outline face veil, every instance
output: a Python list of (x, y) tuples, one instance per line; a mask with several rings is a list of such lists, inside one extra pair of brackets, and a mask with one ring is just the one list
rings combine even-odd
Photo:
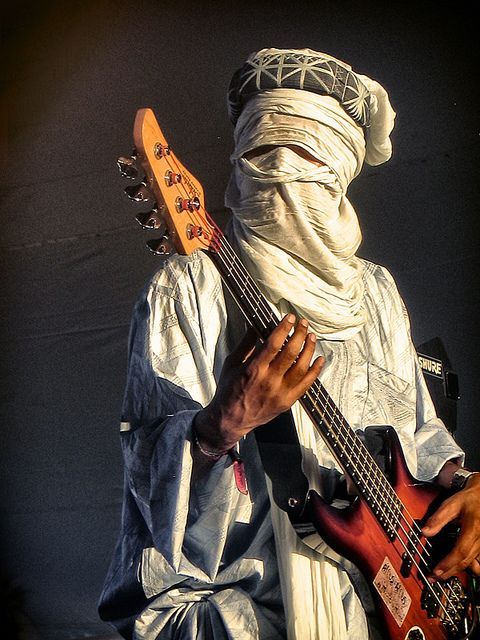
[(245, 97), (235, 127), (235, 148), (231, 158), (233, 168), (225, 200), (233, 215), (229, 233), (239, 255), (267, 298), (282, 312), (292, 311), (309, 320), (311, 328), (318, 336), (330, 339), (347, 339), (356, 333), (364, 324), (363, 297), (363, 263), (355, 254), (361, 241), (361, 232), (355, 211), (346, 195), (348, 185), (360, 171), (365, 160), (375, 164), (385, 161), (391, 155), (390, 134), (394, 116), (385, 92), (378, 84), (366, 79), (382, 98), (381, 112), (386, 116), (379, 118), (379, 99), (368, 91), (369, 132), (351, 117), (337, 96), (296, 88), (261, 89)]

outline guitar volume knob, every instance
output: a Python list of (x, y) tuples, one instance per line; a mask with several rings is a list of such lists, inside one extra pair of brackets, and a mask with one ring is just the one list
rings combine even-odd
[(418, 627), (412, 627), (408, 632), (406, 636), (406, 640), (425, 640), (425, 636), (422, 630)]

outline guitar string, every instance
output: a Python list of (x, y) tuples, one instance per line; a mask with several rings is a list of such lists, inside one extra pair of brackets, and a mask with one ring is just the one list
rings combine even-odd
[[(422, 580), (420, 583), (414, 575), (413, 578), (420, 586), (424, 585), (431, 593), (442, 611), (446, 616), (441, 619), (443, 623), (446, 617), (452, 625), (457, 627), (444, 604), (444, 602), (454, 608), (454, 604), (449, 596), (453, 595), (453, 599), (458, 603), (460, 600), (459, 596), (454, 592), (447, 593), (444, 589), (442, 584), (438, 583), (438, 589), (445, 599), (443, 603), (440, 596), (430, 584), (419, 563), (423, 563), (428, 570), (428, 565), (420, 555), (418, 563), (409, 545), (410, 538), (401, 521), (402, 516), (408, 527), (410, 526), (399, 510), (396, 516), (392, 509), (391, 509), (397, 524), (401, 531), (405, 534), (405, 542), (397, 532), (395, 538), (403, 548), (410, 561), (414, 564), (417, 569)], [(323, 422), (326, 422), (324, 418), (324, 414), (321, 414)], [(374, 515), (378, 518), (378, 514), (374, 511)], [(379, 521), (383, 528), (383, 523)], [(396, 529), (392, 528), (393, 532)], [(364, 488), (369, 488), (365, 486)]]
[[(265, 309), (261, 309), (260, 303), (264, 304), (263, 296), (254, 282), (246, 271), (246, 269), (242, 275), (242, 270), (238, 267), (244, 268), (241, 262), (238, 258), (229, 244), (228, 241), (223, 233), (210, 217), (207, 211), (202, 207), (207, 217), (200, 217), (200, 220), (205, 226), (205, 222), (214, 229), (210, 245), (213, 242), (217, 254), (227, 268), (228, 275), (232, 278), (236, 286), (245, 294), (247, 289), (246, 285), (256, 294), (257, 300), (257, 306), (255, 307), (251, 305), (258, 318), (263, 323), (266, 319), (266, 323), (263, 328), (268, 330), (268, 324), (274, 322), (275, 324), (278, 320), (268, 306), (266, 308), (267, 310), (265, 314)], [(406, 537), (407, 541), (412, 541), (412, 537), (406, 532), (404, 527), (399, 518), (403, 518), (407, 526), (410, 530), (410, 534), (412, 534), (416, 540), (416, 545), (420, 545), (424, 552), (430, 555), (426, 550), (416, 531), (412, 529), (413, 528), (400, 510), (396, 515), (391, 505), (388, 508), (393, 515), (397, 526), (401, 528)], [(428, 581), (422, 570), (418, 564), (415, 558), (412, 554), (407, 544), (402, 539), (399, 535), (398, 539), (404, 548), (406, 553), (417, 568), (424, 581), (425, 586), (431, 589), (431, 591), (446, 615), (450, 618), (449, 614)], [(370, 462), (367, 456), (367, 460), (371, 468), (375, 471), (376, 479), (385, 485), (385, 479), (378, 468), (379, 473), (377, 473), (376, 463), (374, 461)], [(317, 411), (316, 403), (321, 391), (322, 393), (325, 407), (328, 408), (330, 397), (322, 392), (322, 385), (317, 381), (319, 385), (319, 390), (317, 393), (317, 399), (313, 403)], [(368, 489), (371, 499), (376, 502), (385, 518), (386, 514), (384, 507), (366, 485), (365, 485), (363, 490)], [(353, 438), (353, 448), (351, 443), (350, 446), (350, 455), (352, 455), (355, 449), (356, 444), (358, 448), (358, 453), (362, 453), (361, 441), (356, 442)], [(391, 491), (387, 491), (387, 493), (393, 493), (394, 499), (393, 504), (397, 503), (396, 505), (398, 510), (398, 503), (402, 504), (387, 481), (387, 485)], [(417, 530), (421, 533), (420, 529), (411, 515), (406, 508), (402, 505), (407, 514), (411, 519)], [(230, 254), (230, 264), (223, 259), (227, 252)], [(201, 216), (200, 212), (193, 206), (193, 211), (188, 212), (193, 215), (196, 213)], [(183, 183), (174, 183), (178, 191), (180, 191), (180, 184), (183, 188)], [(262, 311), (265, 315), (263, 321), (257, 311)], [(428, 569), (428, 566), (425, 560), (420, 555), (420, 559)], [(240, 284), (241, 281), (238, 276), (243, 276), (243, 288)], [(235, 276), (233, 272), (237, 271), (237, 280), (235, 283)], [(190, 196), (185, 187), (185, 196)], [(444, 596), (449, 600), (449, 596), (444, 592)], [(337, 409), (334, 404), (334, 416)], [(177, 166), (181, 175), (182, 172), (177, 164)], [(342, 452), (346, 453), (345, 445)], [(362, 482), (358, 476), (357, 482)], [(427, 539), (428, 544), (431, 548), (431, 545)], [(454, 624), (452, 620), (450, 619), (450, 623)], [(250, 303), (249, 298), (245, 299)], [(304, 395), (308, 395), (310, 390)], [(199, 222), (199, 220), (195, 220), (195, 222)], [(391, 494), (389, 499), (392, 499)], [(331, 432), (331, 425), (329, 429)], [(381, 526), (383, 527), (382, 523), (380, 522)], [(254, 287), (250, 284), (253, 283)], [(365, 464), (363, 468), (365, 469)]]
[[(329, 406), (329, 402), (333, 406), (334, 416), (329, 416), (335, 423), (335, 414), (338, 409), (331, 399), (329, 398), (328, 394), (325, 393), (323, 385), (317, 380), (313, 384), (309, 391), (309, 394), (317, 383), (318, 387), (316, 393), (317, 399), (321, 394), (325, 406), (327, 410), (333, 408)], [(365, 449), (362, 449), (362, 443), (355, 434), (353, 442), (349, 442), (347, 437), (347, 444), (350, 448), (350, 454), (356, 453), (360, 454), (364, 453)], [(375, 474), (375, 479), (380, 483), (386, 480), (373, 459), (369, 460), (367, 457), (367, 462), (369, 467), (374, 470)], [(223, 247), (224, 250), (228, 250), (232, 257), (231, 260), (234, 263), (238, 262), (239, 266), (243, 266), (237, 257), (228, 245), (227, 241), (222, 237)], [(274, 317), (271, 311), (268, 307), (266, 312), (257, 306), (259, 310), (263, 311), (264, 315), (266, 315), (267, 324), (274, 319)], [(246, 272), (242, 274), (237, 267), (237, 271), (242, 277), (243, 275), (242, 282), (249, 282), (249, 277)], [(398, 498), (393, 490), (389, 492), (390, 494), (390, 498), (392, 501), (392, 493), (398, 504)], [(258, 301), (263, 303), (262, 295), (258, 290), (257, 297), (259, 298)], [(346, 430), (347, 426), (343, 423), (343, 430), (348, 437), (348, 431)], [(363, 461), (364, 470), (365, 468), (365, 461)], [(409, 514), (413, 522), (414, 521), (413, 517)], [(384, 511), (381, 505), (380, 504), (380, 509)], [(417, 537), (417, 543), (420, 542)], [(378, 503), (374, 495), (373, 497)], [(259, 319), (261, 319), (260, 314), (259, 315)], [(419, 532), (421, 530), (417, 527)], [(369, 472), (371, 477), (371, 470), (370, 472)], [(350, 430), (350, 427), (347, 429)], [(345, 452), (345, 446), (344, 449)]]
[[(411, 551), (410, 545), (415, 544), (419, 555), (422, 551), (431, 556), (410, 522), (405, 515), (409, 516), (418, 531), (420, 531), (412, 516), (398, 498), (377, 466), (374, 460), (367, 457), (366, 464), (363, 460), (363, 468), (367, 470), (367, 476), (372, 477), (372, 473), (368, 471), (368, 467), (374, 470), (376, 479), (381, 487), (382, 483), (388, 487), (387, 494), (388, 498), (387, 503), (387, 510), (384, 506), (372, 492), (366, 484), (365, 480), (357, 473), (357, 481), (361, 488), (367, 489), (372, 503), (377, 507), (380, 513), (393, 530), (395, 529), (389, 516), (393, 515), (395, 524), (399, 527), (405, 536), (406, 542), (404, 542), (399, 535), (399, 540), (405, 551), (418, 570), (428, 588), (433, 589), (429, 584), (423, 571)], [(326, 410), (324, 416), (330, 418), (333, 424), (337, 423), (336, 416), (337, 407), (329, 398), (327, 393), (326, 399), (322, 389), (322, 385), (318, 383), (320, 385), (317, 389), (315, 400), (310, 399), (315, 407), (318, 409), (317, 404), (319, 396), (322, 395), (324, 400), (323, 405)], [(347, 447), (341, 441), (340, 444), (344, 453), (348, 454), (348, 444), (350, 449), (350, 453), (354, 452), (356, 447), (358, 453), (365, 457), (364, 451), (360, 447), (360, 442), (357, 438), (353, 440), (354, 447), (346, 440)], [(452, 604), (451, 599), (442, 586), (438, 589), (442, 591), (448, 603)], [(351, 430), (342, 417), (342, 424), (344, 433), (348, 429), (347, 434)], [(433, 592), (436, 599), (448, 617), (450, 617), (435, 592)], [(424, 565), (428, 570), (428, 565), (424, 558), (420, 556), (420, 563)], [(332, 407), (329, 405), (333, 405), (333, 415), (329, 416), (329, 411)], [(455, 600), (459, 601), (458, 595), (454, 593), (453, 596)], [(405, 514), (401, 512), (399, 505), (403, 506)], [(311, 396), (312, 388), (308, 392), (307, 397)], [(268, 309), (268, 316), (271, 320), (271, 313)], [(225, 249), (225, 240), (222, 247)], [(431, 546), (429, 542), (427, 546)]]
[[(367, 456), (367, 460), (370, 464), (370, 467), (376, 471), (378, 468), (378, 473), (376, 473), (376, 479), (387, 486), (387, 492), (392, 503), (391, 505), (387, 505), (387, 510), (365, 483), (365, 481), (358, 478), (359, 481), (364, 483), (364, 489), (367, 489), (370, 496), (370, 501), (374, 503), (383, 515), (387, 522), (394, 531), (396, 527), (392, 526), (392, 521), (389, 517), (389, 515), (394, 517), (394, 522), (401, 530), (405, 536), (406, 541), (405, 543), (399, 534), (397, 538), (406, 553), (419, 572), (427, 589), (430, 589), (439, 606), (443, 611), (445, 615), (449, 620), (451, 624), (455, 624), (448, 611), (443, 605), (442, 601), (428, 581), (420, 565), (417, 561), (409, 546), (412, 542), (412, 537), (417, 538), (417, 543), (423, 546), (416, 533), (412, 528), (410, 524), (403, 514), (398, 505), (404, 506), (398, 498), (386, 479), (376, 465), (373, 458), (370, 463)], [(310, 400), (315, 409), (318, 410), (317, 401), (323, 386), (317, 381), (318, 385), (319, 385), (316, 398), (314, 399), (310, 398), (311, 387), (305, 394)], [(332, 429), (330, 424), (329, 430), (336, 438), (344, 452), (348, 454), (346, 447), (338, 438), (332, 430)], [(327, 397), (323, 396), (325, 409), (329, 409), (329, 397), (327, 393)], [(447, 601), (453, 606), (453, 604), (448, 594), (440, 587)], [(223, 236), (221, 248), (229, 247)], [(368, 450), (364, 450), (358, 446), (358, 453), (368, 454)], [(224, 264), (228, 264), (223, 259), (223, 254), (219, 253), (218, 246), (217, 249), (217, 253), (223, 261)], [(420, 560), (428, 570), (428, 566), (424, 559), (420, 556)], [(272, 320), (272, 314), (268, 309), (268, 318)], [(334, 415), (328, 417), (332, 418), (332, 421), (335, 425), (335, 412)], [(241, 266), (241, 263), (233, 252), (233, 249), (231, 252)], [(343, 421), (344, 432), (347, 427), (346, 423)], [(350, 446), (350, 455), (353, 453), (354, 449)], [(407, 531), (402, 521), (402, 517), (405, 524), (409, 531)], [(325, 423), (325, 412), (322, 419)], [(397, 509), (397, 512), (392, 508), (394, 505)], [(333, 409), (337, 410), (335, 404)], [(262, 303), (262, 298), (258, 301)], [(341, 462), (341, 453), (339, 462)], [(245, 290), (242, 286), (241, 290)], [(348, 440), (346, 442), (348, 446)], [(407, 511), (405, 507), (403, 508)]]
[[(199, 215), (200, 219), (194, 219), (198, 226), (202, 227), (202, 224), (198, 225), (198, 222), (203, 223), (203, 228), (207, 226), (213, 229), (209, 244), (204, 248), (209, 249), (212, 241), (217, 242), (216, 252), (220, 254), (221, 245), (221, 241), (227, 242), (227, 249), (234, 259), (231, 259), (232, 265), (238, 269), (238, 265), (243, 266), (226, 239), (225, 235), (208, 213), (203, 205), (201, 208), (204, 212), (203, 217), (198, 210), (194, 207), (189, 212), (191, 216)], [(263, 295), (256, 284), (246, 271), (245, 273), (246, 277), (244, 281), (250, 290), (249, 295), (255, 295), (258, 303), (262, 301)], [(183, 175), (183, 170), (174, 154), (170, 152), (170, 154), (163, 156), (166, 161), (169, 168), (180, 175)], [(182, 188), (188, 200), (191, 195), (182, 181), (173, 184), (179, 193)], [(278, 318), (274, 314), (271, 308), (267, 307), (267, 323), (266, 330), (269, 322), (278, 322)], [(174, 166), (169, 163), (173, 160)], [(220, 243), (217, 241), (220, 237)], [(246, 288), (243, 292), (246, 293)]]
[[(346, 445), (350, 447), (350, 454), (354, 453), (357, 448), (357, 454), (362, 454), (361, 442), (356, 437), (353, 441), (353, 447), (351, 442), (346, 441)], [(375, 479), (379, 482), (384, 479), (384, 477), (380, 470), (376, 466), (374, 461), (367, 458), (367, 462), (369, 467), (375, 471), (376, 475)], [(324, 404), (327, 410), (331, 409), (328, 402), (329, 398), (328, 395), (325, 397), (322, 390), (322, 386), (319, 386), (316, 393), (316, 399), (313, 401), (316, 405), (319, 395), (323, 394)], [(265, 310), (263, 310), (257, 306), (258, 310), (263, 311), (263, 314), (266, 315), (267, 322), (272, 321), (273, 315), (269, 308), (265, 314)], [(372, 499), (377, 502), (377, 505), (384, 515), (386, 515), (385, 510), (382, 504), (378, 503), (378, 500), (373, 494)], [(224, 239), (222, 237), (223, 247), (221, 247), (225, 250), (229, 250), (230, 248)], [(335, 412), (339, 409), (333, 404), (334, 415), (328, 417), (331, 417), (333, 422), (335, 422)], [(246, 273), (242, 274), (239, 272), (243, 277), (242, 282), (248, 282), (247, 275)], [(238, 261), (239, 265), (241, 264), (240, 262), (233, 252), (234, 251), (230, 251), (231, 255), (237, 259), (232, 262)], [(258, 302), (263, 302), (261, 296), (260, 292), (258, 292)], [(311, 388), (308, 393), (311, 393), (313, 387), (315, 387), (315, 381)], [(398, 501), (398, 499), (393, 491), (392, 493)], [(346, 453), (346, 449), (343, 445), (344, 453)], [(260, 321), (261, 319), (261, 314), (258, 314)], [(363, 463), (364, 470), (365, 468), (365, 460)], [(230, 274), (233, 269), (229, 269)], [(390, 500), (392, 497), (390, 494)], [(371, 470), (370, 472), (369, 471), (371, 477)], [(328, 410), (327, 413), (328, 416)]]
[[(379, 486), (384, 488), (387, 493), (387, 503), (389, 502), (389, 509), (396, 520), (396, 524), (400, 527), (406, 538), (407, 544), (411, 545), (414, 544), (419, 554), (420, 560), (428, 570), (428, 565), (426, 561), (419, 553), (424, 552), (429, 558), (431, 555), (419, 537), (416, 530), (412, 529), (412, 524), (408, 522), (407, 516), (411, 519), (414, 526), (421, 532), (415, 520), (400, 500), (391, 486), (369, 454), (368, 450), (364, 449), (362, 454), (366, 459), (367, 467), (373, 468), (375, 478), (378, 482)], [(327, 393), (327, 399), (323, 398), (323, 405), (328, 407), (329, 401), (333, 406), (333, 416), (328, 416), (328, 411), (320, 414), (326, 423), (325, 413), (337, 427), (337, 432), (342, 430), (347, 434), (352, 431), (350, 427), (341, 414), (340, 415), (341, 424), (339, 429), (336, 412), (337, 408)], [(357, 480), (360, 485), (364, 484), (364, 489), (369, 490), (369, 487), (365, 486), (365, 481), (361, 476), (357, 476)], [(453, 593), (454, 598), (458, 603), (460, 599), (457, 594)], [(406, 531), (401, 520), (402, 517), (409, 531)], [(370, 473), (370, 481), (372, 477), (372, 473), (367, 471), (367, 477)], [(432, 545), (427, 541), (427, 545), (430, 549)], [(363, 461), (363, 467), (365, 470), (365, 461)], [(317, 391), (317, 399), (319, 395), (319, 391)], [(312, 404), (316, 405), (317, 400)]]
[[(395, 529), (388, 514), (393, 515), (395, 524), (400, 528), (406, 538), (406, 542), (398, 535), (398, 539), (405, 552), (418, 570), (426, 587), (431, 590), (434, 597), (437, 601), (439, 606), (449, 619), (451, 624), (454, 624), (453, 620), (437, 594), (430, 585), (424, 572), (412, 553), (409, 545), (416, 541), (417, 546), (420, 545), (425, 552), (430, 555), (407, 519), (400, 509), (399, 505), (403, 506), (404, 510), (408, 512), (386, 480), (373, 459), (369, 460), (367, 456), (367, 462), (370, 468), (374, 469), (376, 477), (380, 484), (385, 484), (387, 488), (387, 494), (391, 502), (386, 509), (366, 484), (364, 480), (357, 474), (357, 481), (362, 489), (361, 482), (364, 486), (364, 492), (366, 488), (370, 496), (370, 500), (377, 506), (387, 522), (394, 531)], [(327, 395), (326, 399), (322, 391), (323, 385), (317, 381), (318, 385), (317, 393), (315, 399), (309, 398), (311, 394), (311, 389), (308, 390), (306, 395), (310, 400), (315, 408), (318, 410), (317, 403), (319, 397), (322, 392), (324, 401), (323, 405), (327, 411), (322, 415), (325, 423), (325, 413), (329, 416), (333, 424), (335, 424), (335, 414), (338, 409)], [(222, 248), (226, 254), (227, 249), (232, 257), (229, 264), (233, 267), (238, 260), (237, 272), (241, 263), (236, 255), (230, 248), (224, 236), (221, 236), (221, 242), (217, 249), (217, 253), (223, 261), (224, 265), (228, 265), (223, 258)], [(357, 444), (358, 454), (363, 453), (365, 458), (365, 451), (369, 455), (367, 450), (362, 450), (354, 438), (353, 445)], [(440, 587), (446, 600), (453, 606), (453, 604), (448, 594)], [(344, 432), (351, 429), (342, 418), (342, 424)], [(337, 440), (343, 449), (343, 452), (348, 454), (346, 447), (336, 436)], [(333, 405), (334, 412), (332, 417), (328, 415), (328, 409), (332, 409), (328, 402)], [(243, 282), (248, 282), (249, 277), (247, 273), (242, 274), (240, 270), (239, 274), (244, 276)], [(272, 320), (273, 313), (267, 308), (267, 316), (268, 320)], [(420, 561), (428, 569), (426, 561), (420, 555)], [(350, 445), (350, 455), (354, 452), (355, 448)], [(407, 532), (402, 521), (402, 518), (408, 530)], [(453, 594), (458, 602), (459, 599), (457, 595)], [(410, 513), (411, 522), (415, 522)], [(263, 302), (262, 297), (257, 302)], [(231, 266), (227, 271), (232, 272)], [(365, 470), (365, 461), (362, 466)], [(239, 289), (245, 290), (244, 286)], [(332, 432), (331, 424), (329, 430)], [(396, 511), (391, 507), (396, 507)], [(257, 314), (260, 320), (260, 314)], [(348, 438), (345, 442), (348, 444)]]
[[(204, 223), (207, 222), (211, 226), (213, 226), (214, 230), (217, 234), (217, 238), (215, 238), (215, 232), (212, 236), (212, 240), (217, 242), (216, 250), (218, 255), (223, 256), (223, 253), (230, 253), (230, 258), (231, 266), (227, 270), (227, 274), (234, 278), (235, 267), (240, 276), (244, 275), (243, 276), (243, 280), (244, 286), (239, 288), (241, 292), (246, 293), (246, 289), (245, 284), (249, 285), (250, 291), (256, 294), (257, 302), (256, 307), (250, 304), (253, 308), (254, 312), (263, 311), (264, 314), (266, 312), (261, 309), (258, 303), (262, 302), (262, 295), (257, 286), (253, 287), (250, 284), (251, 280), (247, 273), (242, 274), (241, 272), (242, 271), (238, 272), (238, 267), (239, 265), (243, 266), (236, 255), (230, 247), (228, 242), (222, 232), (215, 223), (210, 217), (206, 211), (205, 212), (206, 216), (208, 216), (208, 219), (199, 220)], [(375, 479), (381, 483), (384, 478), (379, 469), (372, 462), (367, 459), (368, 465), (370, 468), (370, 477), (371, 475), (371, 469), (373, 469), (375, 473), (376, 477)], [(267, 325), (273, 321), (275, 323), (275, 317), (270, 309), (267, 306), (267, 313), (266, 315)], [(353, 454), (356, 446), (358, 450), (357, 453), (361, 453), (362, 451), (358, 443), (353, 439), (353, 448), (351, 442), (350, 444), (351, 454)], [(421, 543), (424, 553), (426, 550), (421, 541), (418, 537), (417, 533), (413, 531), (416, 541), (417, 545)], [(385, 511), (382, 505), (380, 503), (380, 511), (383, 512), (384, 517), (386, 516)], [(393, 505), (398, 498), (395, 493), (393, 491), (394, 498)], [(378, 499), (375, 498), (375, 496), (369, 496), (375, 500), (378, 506)], [(412, 522), (416, 525), (415, 521), (409, 513)], [(185, 196), (191, 195), (185, 190)], [(408, 527), (412, 527), (405, 518)], [(180, 171), (180, 167), (177, 165), (176, 169)], [(327, 397), (327, 401), (326, 405), (328, 408), (328, 394)], [(317, 399), (319, 395), (319, 391), (317, 391)], [(363, 467), (365, 471), (365, 463), (363, 463)], [(362, 481), (359, 477), (357, 481)], [(412, 540), (411, 535), (408, 539)], [(189, 213), (194, 213), (195, 209), (191, 212)], [(390, 496), (390, 500), (392, 501), (392, 496)], [(179, 184), (180, 183), (176, 183), (178, 188)], [(220, 238), (220, 242), (218, 241), (218, 237)], [(334, 407), (334, 411), (336, 411), (336, 407)], [(420, 530), (417, 525), (418, 532)], [(345, 447), (343, 447), (344, 451), (345, 453)], [(196, 222), (200, 222), (197, 219)], [(259, 317), (260, 321), (261, 319), (260, 315)], [(398, 521), (398, 515), (397, 517), (397, 523)], [(176, 158), (173, 156), (174, 160)], [(232, 270), (232, 266), (234, 267)]]
[[(209, 217), (200, 220), (200, 222), (207, 223), (214, 227), (214, 231), (217, 235), (217, 239), (214, 232), (212, 235), (212, 241), (217, 244), (216, 249), (216, 254), (219, 255), (227, 269), (227, 276), (231, 276), (233, 280), (235, 277), (233, 272), (238, 269), (239, 265), (243, 266), (236, 255), (230, 247), (229, 244), (224, 235), (205, 210), (205, 214)], [(259, 303), (263, 302), (261, 293), (256, 286), (254, 289), (250, 284), (250, 278), (247, 273), (242, 274), (240, 270), (239, 274), (244, 276), (243, 282), (244, 286), (239, 286), (238, 282), (233, 281), (239, 288), (241, 292), (246, 293), (246, 289), (245, 284), (248, 285), (251, 290), (256, 293), (257, 299), (257, 307), (251, 305), (254, 311), (254, 316), (256, 310), (259, 321), (263, 321), (257, 312), (261, 310)], [(403, 517), (407, 526), (408, 527), (416, 540), (416, 545), (420, 544), (424, 552), (426, 551), (425, 547), (415, 531), (411, 529), (411, 526), (401, 512), (396, 515), (390, 504), (389, 509), (395, 519), (397, 526), (400, 526), (406, 537), (406, 539), (412, 542), (412, 536), (407, 533), (403, 525), (399, 522), (399, 517)], [(416, 565), (425, 581), (426, 584), (429, 584), (426, 579), (412, 554), (399, 535), (399, 539), (406, 552), (411, 558), (412, 562)], [(265, 319), (267, 320), (266, 326), (263, 328), (267, 329), (269, 322), (275, 322), (275, 317), (272, 312), (268, 307)], [(386, 513), (383, 506), (374, 495), (373, 496), (369, 489), (370, 497), (380, 506), (380, 510), (386, 519)], [(231, 254), (230, 261), (230, 267), (223, 259), (223, 254), (228, 252)], [(380, 481), (385, 479), (381, 476), (375, 472), (376, 478)], [(398, 499), (394, 491), (392, 491), (395, 497), (393, 504), (397, 501), (397, 510), (398, 508)], [(408, 514), (412, 521), (420, 532), (420, 530), (410, 514)], [(351, 453), (354, 451), (356, 442), (353, 441), (354, 447), (350, 445)], [(376, 469), (370, 461), (369, 466), (376, 472)], [(327, 396), (325, 405), (328, 409), (328, 393)], [(362, 482), (361, 478), (357, 475), (357, 482)], [(361, 453), (362, 449), (358, 445), (358, 453)], [(421, 558), (427, 568), (429, 567), (426, 562)], [(197, 210), (193, 207), (194, 211), (189, 212), (193, 214)], [(336, 408), (334, 405), (334, 417), (335, 415)], [(365, 484), (364, 490), (369, 488)], [(318, 401), (319, 392), (317, 392), (317, 399)], [(345, 446), (343, 446), (344, 454), (345, 452)], [(189, 196), (188, 191), (185, 195)], [(220, 242), (218, 242), (218, 237), (220, 238)], [(247, 301), (250, 302), (250, 301), (247, 297)], [(365, 463), (364, 465), (364, 471), (365, 469)], [(404, 510), (408, 513), (408, 510)], [(390, 500), (392, 499), (390, 495)], [(265, 313), (263, 309), (263, 313)], [(440, 606), (441, 602), (439, 602)], [(444, 611), (448, 614), (448, 612)]]

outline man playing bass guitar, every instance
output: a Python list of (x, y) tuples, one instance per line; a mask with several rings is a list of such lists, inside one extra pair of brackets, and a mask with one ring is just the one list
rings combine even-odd
[[(251, 55), (233, 77), (229, 93), (230, 116), (235, 125), (235, 144), (225, 204), (233, 211), (226, 238), (214, 260), (203, 250), (166, 259), (137, 302), (131, 331), (128, 375), (121, 430), (126, 479), (121, 535), (101, 597), (100, 615), (113, 623), (126, 639), (153, 640), (157, 638), (335, 640), (381, 638), (424, 640), (475, 637), (476, 609), (465, 575), (480, 575), (480, 475), (463, 469), (464, 454), (436, 415), (410, 337), (409, 320), (391, 274), (384, 268), (356, 256), (362, 238), (356, 213), (346, 194), (348, 185), (365, 163), (376, 166), (390, 159), (394, 115), (388, 96), (381, 85), (330, 56), (310, 50), (265, 49)], [(363, 447), (367, 425), (392, 425), (400, 445), (396, 469), (412, 492), (416, 481), (445, 489), (447, 493), (418, 519), (395, 485), (389, 486)], [(350, 491), (373, 501), (360, 525), (348, 505), (343, 526), (323, 502), (346, 506), (345, 474)], [(306, 503), (292, 492), (284, 505), (277, 497), (279, 479), (288, 484), (299, 469), (312, 493)], [(460, 528), (451, 548), (435, 556), (429, 541), (454, 521)], [(253, 328), (245, 330), (244, 317), (229, 295), (233, 294)], [(313, 430), (310, 413), (319, 413), (320, 432)], [(399, 541), (403, 546), (396, 560), (391, 554)], [(368, 557), (380, 548), (380, 564)], [(294, 424), (294, 439), (283, 437)], [(289, 516), (300, 506), (300, 520)], [(244, 299), (252, 300), (250, 317)], [(351, 558), (347, 548), (358, 547)]]

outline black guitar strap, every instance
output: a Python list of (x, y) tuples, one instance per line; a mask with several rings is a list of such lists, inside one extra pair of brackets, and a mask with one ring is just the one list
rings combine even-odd
[(272, 490), (274, 499), (277, 506), (288, 514), (293, 524), (302, 521), (309, 487), (307, 479), (302, 470), (302, 456), (299, 442), (291, 410), (281, 414), (268, 423), (255, 429), (254, 431), (263, 467), (272, 482)]
[[(271, 480), (274, 499), (278, 507), (288, 514), (293, 524), (301, 522), (305, 507), (308, 491), (308, 481), (302, 470), (302, 456), (297, 433), (291, 411), (287, 411), (266, 424), (256, 428), (254, 432), (264, 470)], [(227, 341), (231, 344), (236, 344), (242, 338), (246, 328), (242, 321), (241, 312), (224, 281), (222, 281), (225, 302), (227, 309), (227, 325), (226, 329)]]

